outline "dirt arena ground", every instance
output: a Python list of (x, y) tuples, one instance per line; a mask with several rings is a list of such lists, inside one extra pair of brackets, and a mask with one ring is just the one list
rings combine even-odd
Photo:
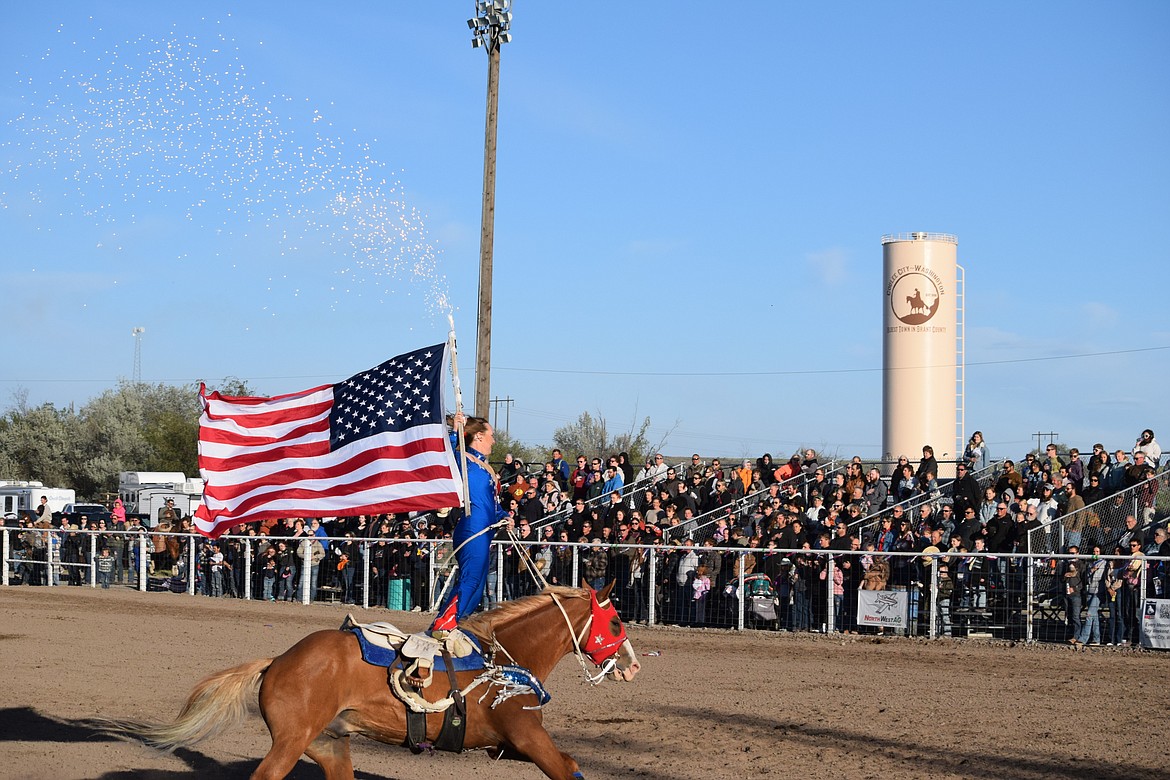
[[(697, 632), (633, 627), (629, 634), (639, 652), (662, 651), (659, 657), (643, 657), (643, 672), (633, 684), (607, 683), (592, 689), (581, 679), (576, 661), (567, 656), (548, 685), (554, 699), (545, 710), (545, 724), (561, 749), (577, 757), (587, 778), (739, 778), (755, 776), (818, 778), (1165, 778), (1166, 654), (1106, 649), (1078, 653), (1066, 648), (995, 643)], [(276, 656), (308, 632), (340, 624), (343, 607), (259, 603), (117, 589), (0, 587), (0, 648), (4, 697), (0, 710), (0, 778), (182, 779), (247, 777), (269, 747), (268, 734), (258, 718), (193, 750), (169, 754), (95, 735), (80, 722), (94, 716), (170, 719), (194, 683), (206, 674), (257, 657)], [(354, 762), (358, 778), (543, 778), (533, 765), (492, 762), (485, 753), (422, 755), (355, 739)], [(421, 615), (379, 612), (364, 619), (389, 619), (407, 630), (426, 627)], [(321, 777), (315, 765), (304, 758), (291, 777)]]

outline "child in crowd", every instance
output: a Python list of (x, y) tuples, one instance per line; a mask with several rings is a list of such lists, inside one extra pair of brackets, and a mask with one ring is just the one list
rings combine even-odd
[(277, 577), (276, 562), (274, 558), (268, 558), (265, 563), (262, 573), (263, 599), (270, 602), (275, 601), (274, 593), (274, 589)]
[(694, 579), (692, 583), (693, 591), (693, 611), (694, 617), (693, 626), (703, 626), (706, 621), (706, 610), (707, 598), (711, 588), (711, 582), (706, 564), (701, 563), (696, 567)]
[(112, 556), (109, 548), (103, 548), (99, 557), (96, 562), (98, 578), (99, 583), (103, 589), (109, 589), (111, 584), (115, 561)]
[(216, 545), (212, 545), (209, 560), (211, 574), (210, 595), (214, 597), (222, 597), (223, 593), (223, 573), (225, 556), (221, 550)]

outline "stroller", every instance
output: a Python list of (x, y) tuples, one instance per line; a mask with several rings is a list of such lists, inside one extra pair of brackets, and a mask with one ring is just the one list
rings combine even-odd
[(777, 621), (777, 608), (779, 604), (777, 593), (770, 578), (764, 573), (754, 573), (745, 576), (744, 581), (745, 601), (745, 624), (752, 628), (763, 628), (775, 630), (778, 626)]

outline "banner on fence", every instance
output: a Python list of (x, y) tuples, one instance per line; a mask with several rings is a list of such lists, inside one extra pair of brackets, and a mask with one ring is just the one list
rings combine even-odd
[(858, 590), (858, 624), (879, 627), (906, 628), (908, 621), (908, 595), (907, 591)]
[(1149, 649), (1170, 649), (1170, 599), (1146, 599), (1144, 603), (1141, 642), (1142, 646)]

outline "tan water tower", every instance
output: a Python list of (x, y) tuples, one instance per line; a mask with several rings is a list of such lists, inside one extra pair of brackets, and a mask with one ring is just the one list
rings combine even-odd
[(962, 455), (963, 365), (959, 316), (961, 309), (961, 270), (957, 262), (957, 237), (948, 234), (916, 232), (882, 236), (884, 268), (883, 324), (883, 455), (891, 460), (905, 454), (915, 466), (926, 444), (932, 446), (940, 467), (940, 477), (954, 477), (953, 461)]

